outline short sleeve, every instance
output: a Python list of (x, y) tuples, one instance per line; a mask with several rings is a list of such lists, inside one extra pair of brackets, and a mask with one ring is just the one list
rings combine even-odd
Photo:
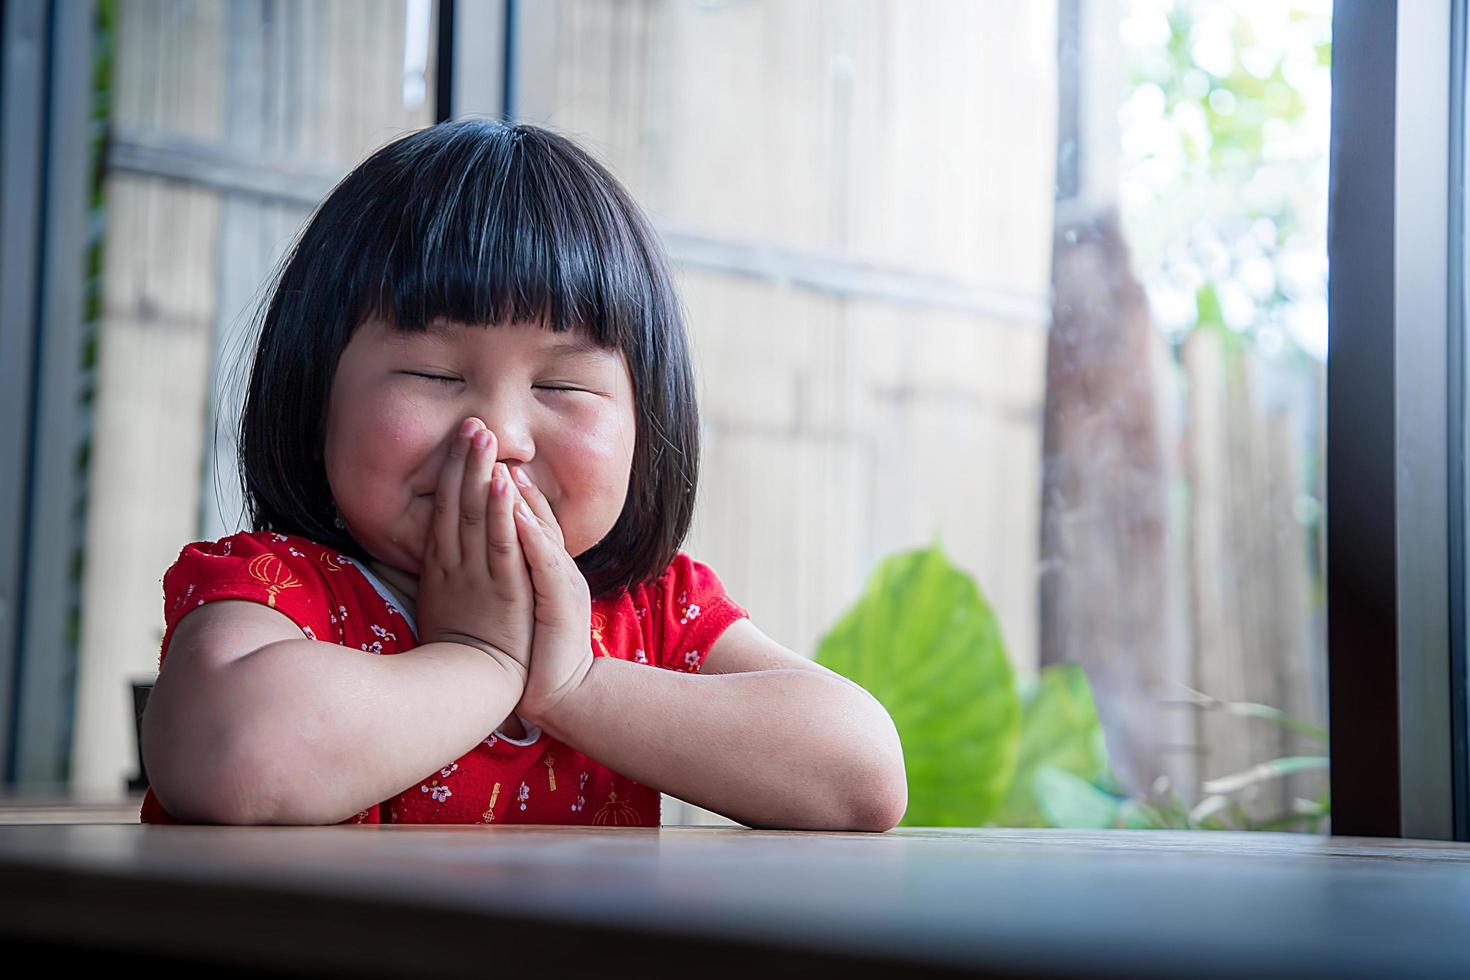
[(654, 585), (654, 595), (661, 634), (658, 638), (656, 665), (671, 670), (698, 672), (710, 648), (722, 633), (736, 620), (748, 617), (748, 612), (729, 597), (715, 571), (680, 551)]
[(326, 587), (317, 564), (330, 556), (319, 546), (300, 538), (266, 532), (244, 532), (212, 542), (196, 542), (186, 546), (163, 577), (165, 632), (159, 660), (160, 669), (173, 630), (188, 613), (210, 601), (241, 600), (259, 602), (288, 616), (309, 639), (335, 640)]

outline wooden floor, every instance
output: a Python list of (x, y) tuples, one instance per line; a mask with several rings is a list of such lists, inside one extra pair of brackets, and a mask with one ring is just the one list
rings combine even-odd
[(154, 827), (114, 822), (120, 812), (99, 807), (65, 823), (37, 823), (42, 810), (10, 807), (0, 828), (0, 939), (32, 947), (58, 965), (186, 963), (284, 973), (296, 970), (404, 977), (463, 972), (613, 977), (663, 975), (749, 977), (800, 970), (804, 976), (1118, 976), (1467, 977), (1470, 968), (1470, 845), (1271, 834), (902, 829), (881, 835), (754, 831), (712, 827), (626, 828), (419, 826), (286, 828)]

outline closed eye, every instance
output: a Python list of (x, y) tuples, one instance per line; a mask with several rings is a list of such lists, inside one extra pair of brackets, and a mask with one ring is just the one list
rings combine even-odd
[[(450, 383), (457, 383), (464, 380), (456, 376), (442, 375), (428, 372), (406, 371), (407, 375), (437, 382)], [(537, 389), (558, 392), (588, 392), (588, 389), (566, 386), (544, 385), (535, 385)]]

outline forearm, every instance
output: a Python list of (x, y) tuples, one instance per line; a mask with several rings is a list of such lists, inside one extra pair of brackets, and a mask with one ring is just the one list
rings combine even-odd
[(234, 755), (248, 784), (250, 822), (284, 824), (335, 824), (374, 804), (390, 798), (469, 751), (507, 718), (520, 697), (522, 681), (494, 657), (458, 643), (429, 643), (398, 655), (374, 656), (329, 643), (297, 639), (266, 646), (229, 665), (232, 703), (241, 706)]
[(906, 802), (901, 746), (887, 712), (867, 694), (840, 679), (802, 670), (772, 670), (714, 675), (688, 674), (598, 657), (581, 687), (541, 723), (552, 735), (633, 780), (756, 828), (885, 830), (899, 820)]

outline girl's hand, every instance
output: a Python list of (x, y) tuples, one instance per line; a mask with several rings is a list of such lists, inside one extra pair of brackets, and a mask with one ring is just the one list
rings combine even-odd
[(517, 535), (513, 507), (518, 498), (506, 466), (497, 462), (497, 438), (479, 419), (465, 420), (453, 439), (436, 490), (434, 513), (427, 538), (417, 601), (421, 642), (457, 642), (477, 647), (500, 662), (524, 683), (529, 671), (533, 604), (531, 583)]
[(592, 666), (590, 593), (586, 580), (564, 546), (564, 537), (548, 502), (519, 466), (514, 474), (520, 495), (515, 508), (515, 523), (534, 593), (534, 628), (529, 674), (523, 696), (515, 712), (524, 719), (542, 725), (567, 696), (578, 690)]

